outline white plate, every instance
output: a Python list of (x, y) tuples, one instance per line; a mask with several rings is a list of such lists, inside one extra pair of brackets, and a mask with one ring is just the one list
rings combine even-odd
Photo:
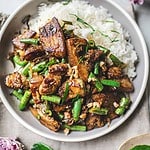
[(119, 150), (128, 150), (138, 145), (149, 145), (150, 147), (150, 134), (142, 134), (144, 135), (139, 135), (135, 137), (133, 137), (129, 139), (120, 146)]
[(27, 128), (36, 133), (47, 138), (60, 141), (73, 142), (83, 141), (93, 139), (101, 136), (107, 134), (122, 124), (133, 112), (139, 103), (143, 95), (146, 85), (148, 77), (149, 63), (148, 58), (148, 54), (145, 42), (141, 33), (137, 25), (133, 19), (120, 7), (111, 0), (87, 0), (92, 4), (97, 6), (101, 5), (108, 9), (115, 19), (119, 21), (129, 32), (131, 36), (133, 45), (134, 45), (139, 57), (139, 63), (137, 67), (137, 76), (134, 82), (135, 90), (133, 94), (131, 94), (131, 98), (133, 102), (130, 108), (125, 115), (117, 119), (113, 120), (110, 126), (106, 126), (102, 128), (95, 129), (87, 132), (72, 132), (70, 135), (66, 136), (61, 132), (55, 133), (49, 130), (38, 122), (31, 114), (29, 111), (25, 112), (18, 111), (18, 103), (11, 95), (10, 97), (10, 92), (4, 83), (5, 75), (13, 71), (13, 67), (12, 63), (6, 60), (7, 54), (8, 56), (8, 51), (12, 48), (11, 41), (14, 35), (15, 31), (21, 28), (22, 25), (21, 20), (27, 15), (34, 15), (37, 11), (37, 6), (42, 2), (47, 2), (47, 0), (31, 0), (26, 2), (11, 15), (3, 27), (1, 31), (0, 38), (0, 75), (1, 73), (0, 82), (0, 96), (3, 102), (11, 114), (23, 125)]

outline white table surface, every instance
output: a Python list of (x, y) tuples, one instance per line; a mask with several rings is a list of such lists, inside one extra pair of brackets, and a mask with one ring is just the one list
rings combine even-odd
[[(0, 136), (17, 137), (21, 138), (20, 139), (25, 145), (28, 150), (30, 150), (31, 145), (32, 145), (37, 142), (43, 142), (49, 145), (55, 149), (53, 150), (78, 150), (76, 149), (85, 150), (117, 150), (120, 144), (129, 138), (140, 134), (149, 133), (150, 131), (149, 117), (148, 108), (148, 97), (147, 92), (146, 92), (136, 110), (126, 122), (118, 128), (116, 129), (112, 132), (106, 135), (96, 139), (89, 141), (86, 142), (70, 143), (59, 142), (47, 139), (35, 134), (29, 130), (25, 128), (20, 124), (11, 116), (2, 103), (0, 103)], [(148, 46), (150, 49), (150, 28), (150, 3), (145, 3), (144, 5), (135, 7), (137, 21), (143, 33)], [(24, 0), (0, 0), (0, 11), (4, 12), (9, 14), (15, 10)], [(113, 0), (116, 1), (120, 1), (122, 5), (123, 4), (129, 2), (127, 0)], [(131, 5), (126, 5), (125, 9), (129, 10), (130, 6)]]

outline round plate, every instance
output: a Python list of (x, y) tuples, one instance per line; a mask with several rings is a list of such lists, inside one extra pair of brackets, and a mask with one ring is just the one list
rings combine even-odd
[(148, 54), (145, 42), (141, 33), (138, 27), (133, 19), (120, 7), (116, 4), (110, 0), (87, 0), (92, 4), (96, 6), (102, 5), (103, 7), (107, 8), (114, 18), (120, 22), (129, 32), (131, 36), (132, 43), (135, 47), (137, 53), (139, 57), (139, 62), (137, 66), (137, 76), (134, 81), (135, 90), (133, 94), (130, 95), (133, 103), (130, 108), (125, 115), (112, 121), (111, 125), (108, 127), (107, 125), (101, 128), (99, 128), (86, 132), (73, 132), (67, 136), (59, 132), (55, 133), (51, 131), (39, 123), (37, 119), (33, 117), (29, 111), (22, 112), (18, 110), (18, 103), (10, 94), (9, 89), (5, 86), (4, 82), (6, 74), (7, 74), (13, 71), (13, 66), (11, 62), (7, 60), (8, 51), (12, 49), (11, 41), (14, 35), (15, 31), (21, 28), (22, 24), (21, 22), (24, 17), (30, 14), (31, 15), (36, 14), (38, 5), (42, 2), (46, 2), (49, 0), (31, 0), (26, 2), (11, 15), (3, 27), (1, 31), (0, 40), (0, 75), (1, 73), (0, 80), (0, 95), (2, 100), (4, 104), (12, 115), (23, 125), (27, 128), (36, 133), (47, 138), (60, 141), (75, 142), (88, 140), (96, 138), (106, 134), (117, 128), (119, 126), (131, 115), (139, 103), (143, 95), (146, 85), (148, 77), (149, 64), (148, 59)]
[(138, 145), (149, 145), (150, 147), (150, 134), (141, 134), (143, 135), (139, 135), (135, 137), (133, 137), (129, 139), (120, 146), (119, 150), (128, 150)]

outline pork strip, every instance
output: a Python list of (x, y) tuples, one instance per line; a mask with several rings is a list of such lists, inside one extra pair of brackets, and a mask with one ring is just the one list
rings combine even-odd
[(24, 59), (28, 61), (32, 61), (37, 58), (39, 58), (46, 55), (45, 51), (42, 46), (32, 46), (34, 45), (31, 46), (28, 48), (27, 49), (25, 52), (24, 57)]
[(66, 41), (66, 42), (68, 57), (69, 64), (72, 66), (76, 66), (78, 65), (80, 61), (80, 57), (79, 53), (83, 51), (84, 51), (84, 47), (88, 44), (87, 43), (86, 39), (80, 38), (71, 38)]
[(40, 31), (40, 39), (44, 48), (48, 53), (49, 51), (49, 55), (52, 56), (60, 58), (64, 58), (66, 55), (66, 51), (65, 40), (63, 32), (61, 27), (58, 21), (54, 16), (51, 21), (46, 24), (46, 25), (39, 29)]
[(22, 50), (26, 48), (27, 46), (27, 44), (23, 43), (20, 42), (21, 39), (27, 38), (31, 38), (35, 36), (36, 32), (31, 30), (28, 30), (26, 31), (20, 35), (19, 35), (12, 40), (13, 43), (15, 47)]
[(52, 117), (48, 116), (48, 115), (43, 113), (40, 109), (36, 109), (32, 107), (30, 107), (30, 110), (34, 117), (35, 115), (36, 119), (39, 115), (39, 120), (41, 123), (42, 124), (51, 130), (56, 132), (57, 131), (60, 129), (60, 125), (58, 121), (57, 121)]

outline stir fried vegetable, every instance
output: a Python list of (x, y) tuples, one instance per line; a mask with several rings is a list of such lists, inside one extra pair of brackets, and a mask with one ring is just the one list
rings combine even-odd
[[(22, 111), (29, 108), (33, 115), (44, 125), (49, 129), (56, 132), (63, 129), (66, 135), (72, 131), (85, 131), (104, 126), (107, 123), (125, 113), (130, 106), (131, 100), (126, 95), (134, 90), (132, 82), (128, 76), (124, 72), (125, 63), (124, 63), (112, 53), (110, 49), (101, 45), (97, 45), (95, 41), (92, 39), (92, 35), (89, 40), (79, 37), (74, 34), (73, 23), (67, 20), (63, 20), (62, 26), (60, 25), (58, 20), (54, 17), (45, 25), (39, 29), (39, 33), (32, 31), (26, 31), (26, 34), (21, 34), (15, 37), (14, 47), (14, 51), (12, 54), (14, 63), (20, 66), (19, 70), (16, 69), (14, 73), (7, 75), (6, 80), (6, 86), (13, 89), (12, 95), (19, 99), (19, 109)], [(71, 17), (76, 18), (76, 22), (82, 26), (89, 28), (93, 32), (97, 32), (92, 26), (75, 14), (70, 14)], [(47, 150), (50, 148), (40, 143), (36, 143), (32, 149), (39, 149), (39, 148)], [(107, 38), (109, 38), (106, 33), (101, 32), (101, 34)], [(118, 35), (117, 31), (113, 30), (111, 31)], [(27, 37), (24, 35), (28, 35), (32, 34)]]
[(82, 103), (83, 99), (79, 98), (81, 99), (78, 99), (78, 100), (74, 102), (73, 111), (72, 109), (73, 116), (73, 120), (74, 118), (75, 122), (79, 120), (80, 112), (81, 114)]
[(61, 100), (62, 99), (58, 96), (52, 95), (50, 96), (42, 95), (41, 99), (44, 100), (45, 100), (58, 104), (60, 104)]
[(39, 39), (35, 39), (31, 38), (32, 39), (21, 39), (20, 41), (21, 43), (30, 44), (38, 45), (39, 43)]
[(120, 104), (118, 108), (116, 109), (115, 113), (119, 115), (123, 115), (128, 107), (130, 103), (130, 100), (127, 98), (123, 97), (120, 102)]
[(23, 67), (24, 66), (28, 63), (27, 62), (26, 60), (23, 61), (19, 59), (21, 58), (17, 55), (16, 54), (13, 58), (14, 63), (18, 65)]
[(19, 108), (21, 111), (25, 109), (29, 101), (31, 96), (31, 92), (27, 90), (26, 90), (23, 96), (20, 101)]

